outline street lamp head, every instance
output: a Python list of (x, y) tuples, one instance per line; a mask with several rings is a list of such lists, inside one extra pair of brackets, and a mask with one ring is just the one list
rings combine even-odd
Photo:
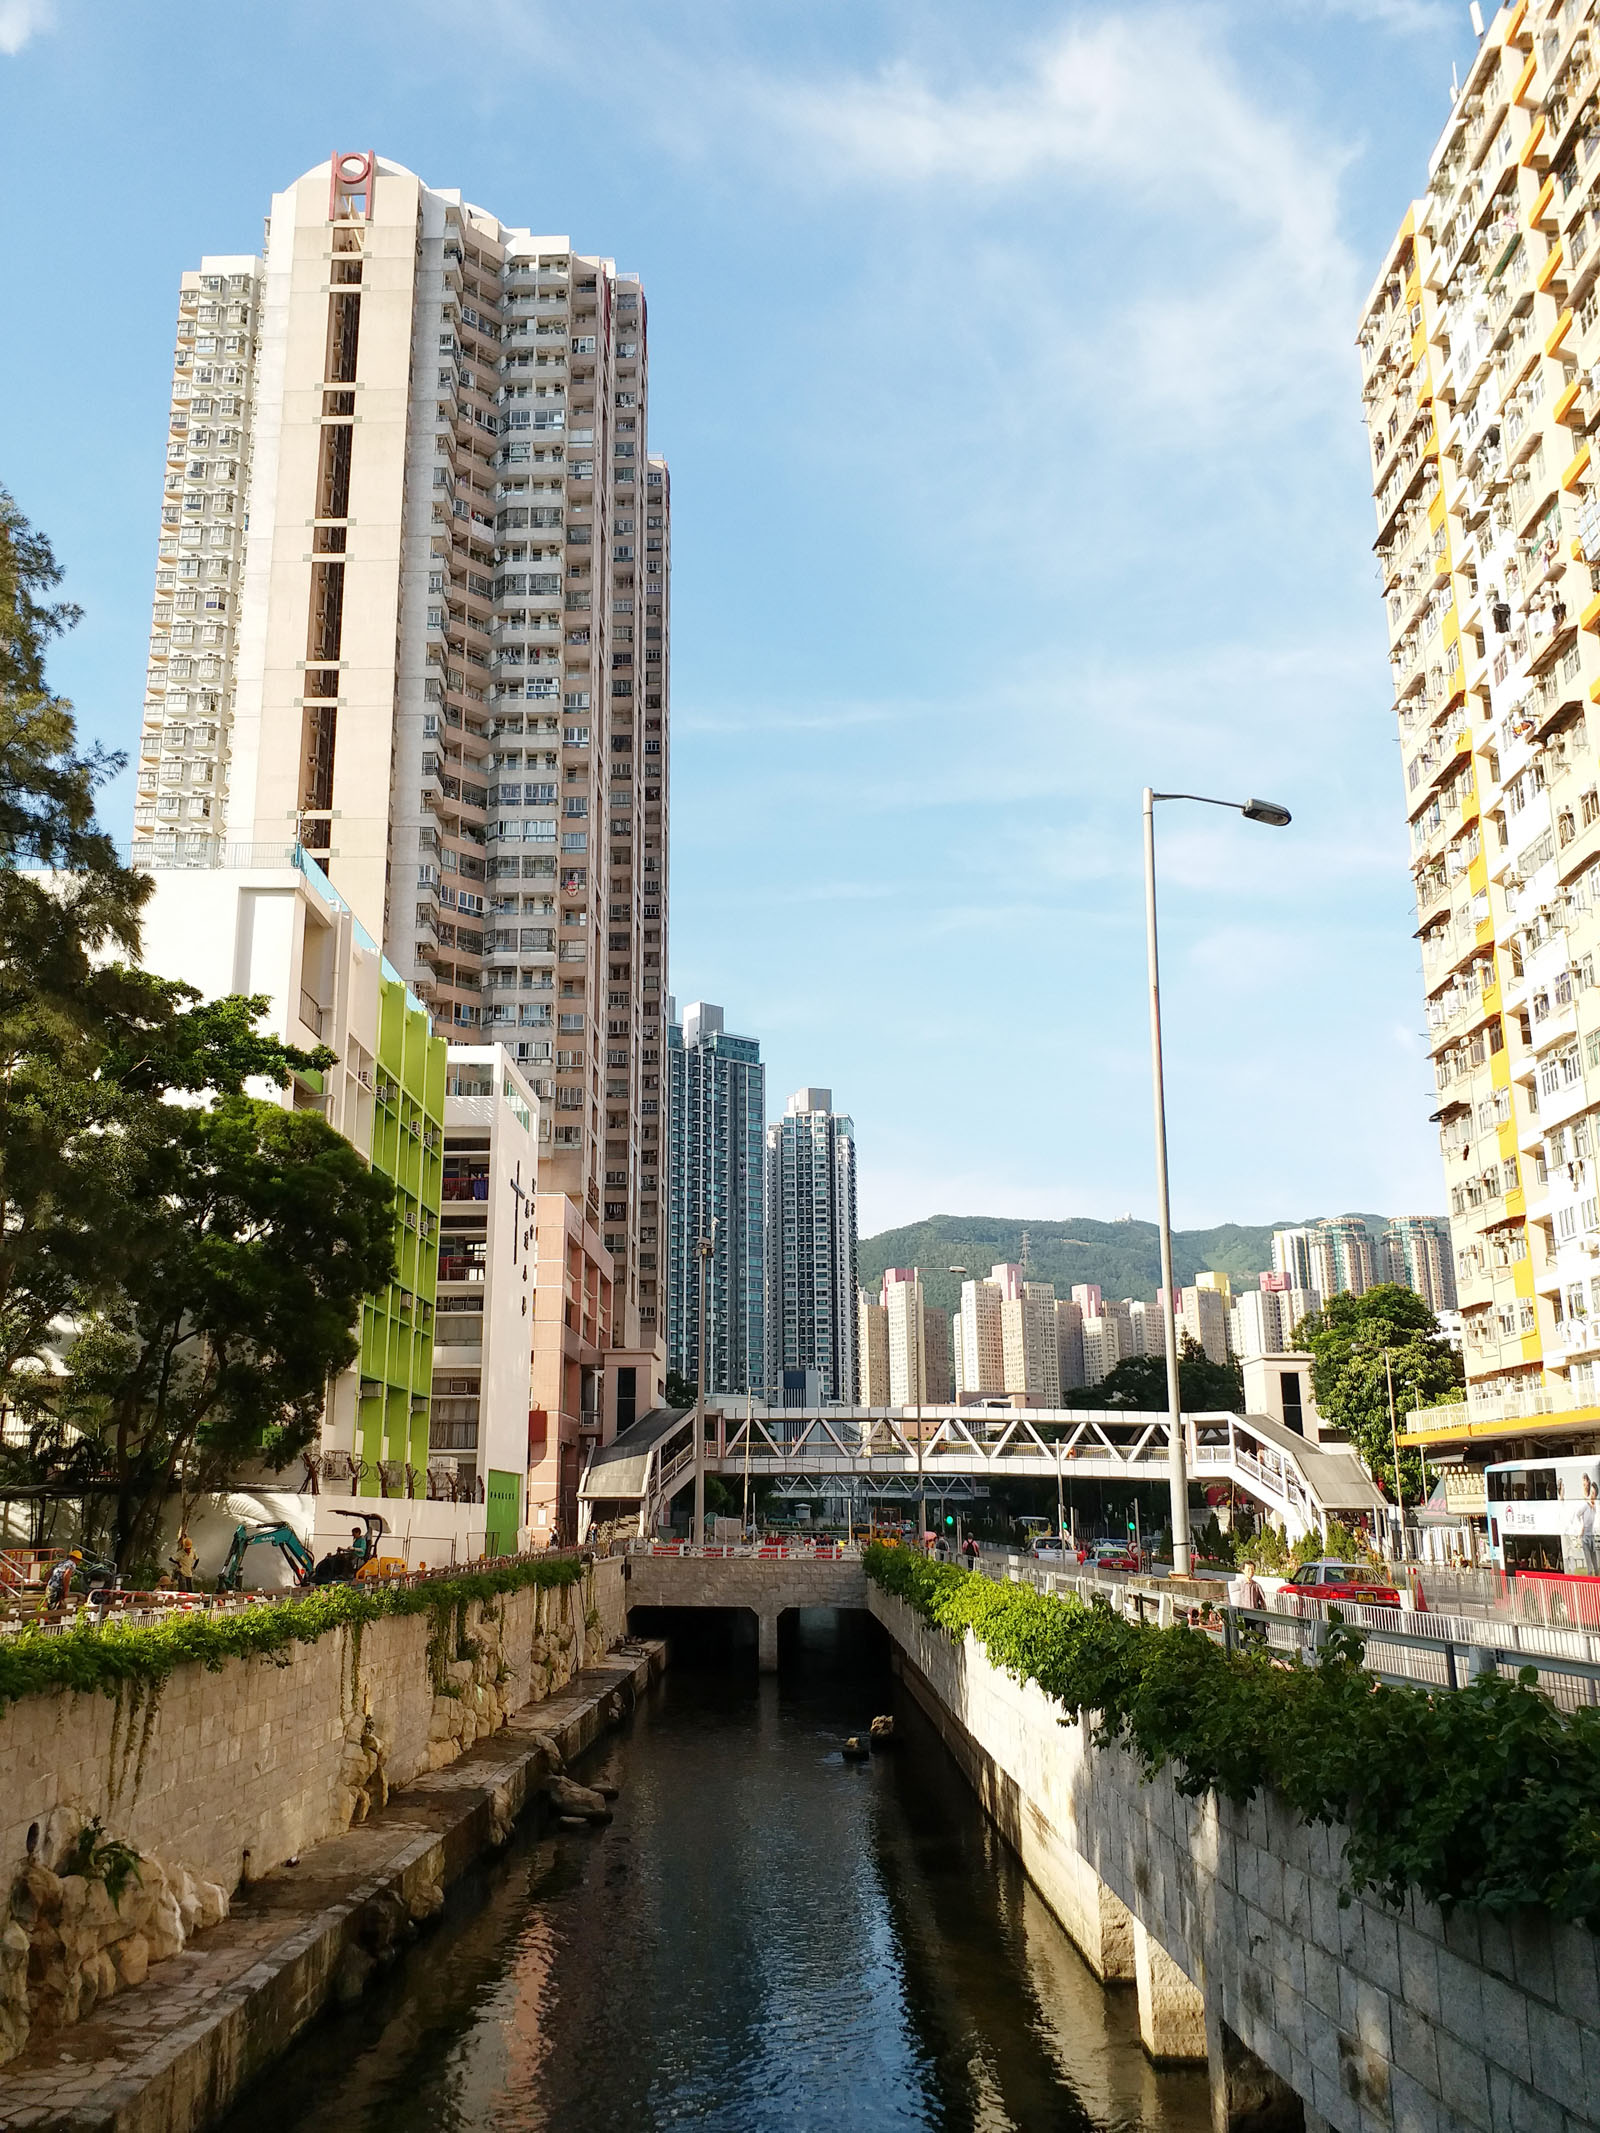
[(1292, 817), (1288, 809), (1276, 803), (1251, 797), (1240, 809), (1245, 819), (1281, 828), (1290, 824)]

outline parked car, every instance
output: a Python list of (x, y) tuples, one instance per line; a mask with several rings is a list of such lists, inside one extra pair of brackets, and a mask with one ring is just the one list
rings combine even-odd
[(1384, 1583), (1364, 1565), (1318, 1559), (1300, 1565), (1291, 1571), (1281, 1590), (1287, 1594), (1333, 1602), (1354, 1602), (1370, 1606), (1400, 1607), (1400, 1596), (1393, 1586)]

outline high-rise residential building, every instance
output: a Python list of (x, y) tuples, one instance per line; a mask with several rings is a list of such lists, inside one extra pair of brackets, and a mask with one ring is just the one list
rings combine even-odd
[(1100, 1314), (1083, 1317), (1081, 1328), (1083, 1359), (1083, 1383), (1090, 1386), (1097, 1385), (1124, 1359), (1122, 1345), (1123, 1327), (1117, 1319)]
[(856, 1397), (858, 1404), (870, 1407), (883, 1407), (891, 1404), (889, 1349), (889, 1314), (883, 1303), (858, 1286), (857, 1293), (857, 1339), (856, 1344), (857, 1384)]
[(1362, 1217), (1347, 1216), (1325, 1220), (1305, 1227), (1274, 1231), (1272, 1239), (1273, 1270), (1295, 1288), (1314, 1290), (1320, 1297), (1343, 1293), (1362, 1294), (1384, 1276), (1385, 1257), (1382, 1245), (1374, 1239)]
[(1386, 1226), (1380, 1240), (1384, 1279), (1414, 1289), (1435, 1312), (1452, 1311), (1458, 1306), (1448, 1223), (1439, 1217), (1397, 1217)]
[(1103, 1300), (1101, 1286), (1097, 1284), (1074, 1284), (1070, 1290), (1070, 1300), (1079, 1307), (1085, 1317), (1097, 1316), (1101, 1313)]
[(1600, 946), (1600, 736), (1594, 704), (1599, 681), (1600, 504), (1591, 454), (1600, 318), (1595, 292), (1591, 83), (1600, 16), (1595, 0), (1539, 0), (1495, 11), (1428, 162), (1427, 191), (1408, 208), (1375, 280), (1358, 329), (1377, 529), (1422, 955), (1432, 1081), (1427, 1110), (1439, 1128), (1470, 1397), (1486, 1424), (1537, 1408), (1560, 1415), (1593, 1402), (1600, 1351), (1595, 1111), (1600, 1102), (1600, 1002), (1593, 983)]
[(610, 1426), (630, 1372), (660, 1382), (661, 1079), (668, 889), (669, 478), (648, 448), (647, 312), (640, 282), (568, 241), (510, 225), (380, 156), (338, 153), (272, 199), (263, 257), (211, 257), (183, 276), (134, 831), (137, 857), (155, 867), (213, 865), (224, 851), (307, 848), (449, 1036), (503, 1040), (540, 1097), (541, 1185), (573, 1211), (538, 1223), (547, 1281), (584, 1299), (535, 1325), (535, 1380), (545, 1339), (546, 1436), (561, 1480), (549, 1511), (570, 1538), (582, 1446)]
[(1354, 1215), (1321, 1221), (1317, 1226), (1325, 1247), (1330, 1286), (1322, 1293), (1363, 1295), (1375, 1282), (1373, 1240), (1364, 1220)]
[(1229, 1359), (1227, 1307), (1220, 1292), (1188, 1285), (1179, 1294), (1175, 1313), (1180, 1351), (1185, 1340), (1192, 1339), (1212, 1362), (1225, 1364)]
[(1056, 1306), (1056, 1326), (1059, 1379), (1064, 1397), (1070, 1390), (1087, 1384), (1083, 1338), (1084, 1313), (1078, 1302), (1058, 1299)]
[(679, 1024), (669, 1004), (666, 1049), (665, 1311), (667, 1363), (690, 1383), (698, 1383), (700, 1350), (698, 1242), (707, 1237), (715, 1243), (706, 1274), (708, 1389), (713, 1392), (763, 1391), (766, 1382), (764, 1165), (765, 1075), (757, 1040), (727, 1033), (722, 1008), (702, 1001), (688, 1005)]
[(1271, 1244), (1273, 1270), (1294, 1287), (1313, 1290), (1323, 1296), (1334, 1294), (1332, 1264), (1326, 1240), (1319, 1225), (1273, 1231)]
[(926, 1318), (920, 1270), (889, 1267), (883, 1276), (882, 1301), (886, 1316), (887, 1354), (890, 1404), (900, 1407), (931, 1403), (937, 1396), (929, 1390), (926, 1349)]
[(785, 1371), (815, 1369), (828, 1400), (849, 1402), (855, 1397), (858, 1377), (856, 1357), (857, 1237), (855, 1140), (852, 1120), (833, 1111), (831, 1089), (806, 1087), (791, 1097), (784, 1119), (767, 1129), (765, 1174), (767, 1383), (776, 1385)]
[(1101, 1315), (1114, 1321), (1118, 1328), (1118, 1342), (1119, 1356), (1125, 1358), (1139, 1352), (1132, 1313), (1131, 1299), (1103, 1299), (1101, 1306)]
[(1131, 1352), (1141, 1355), (1166, 1356), (1166, 1347), (1164, 1314), (1158, 1300), (1153, 1302), (1130, 1300), (1128, 1307), (1128, 1319), (1133, 1345)]
[(938, 1405), (952, 1402), (955, 1397), (951, 1315), (941, 1308), (924, 1302), (922, 1315), (926, 1385), (925, 1399), (928, 1404)]
[(999, 1395), (1006, 1391), (1002, 1314), (1003, 1290), (995, 1280), (969, 1279), (962, 1284), (957, 1398)]
[(1238, 1359), (1294, 1350), (1293, 1334), (1303, 1318), (1321, 1302), (1312, 1292), (1287, 1286), (1240, 1292), (1229, 1314), (1228, 1338), (1230, 1353)]
[(1003, 1297), (1001, 1312), (1005, 1390), (1031, 1407), (1052, 1408), (1061, 1406), (1060, 1363), (1056, 1324), (1056, 1300), (1053, 1284), (1023, 1281), (1020, 1294)]

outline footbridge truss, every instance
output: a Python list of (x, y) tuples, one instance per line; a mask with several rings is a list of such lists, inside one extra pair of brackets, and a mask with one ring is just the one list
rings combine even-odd
[[(1166, 1483), (1170, 1425), (1165, 1413), (949, 1407), (899, 1411), (876, 1408), (779, 1409), (753, 1404), (709, 1406), (705, 1418), (705, 1469), (728, 1482), (766, 1482), (790, 1500), (841, 1496), (862, 1506), (915, 1503), (922, 1486), (934, 1501), (971, 1500), (1002, 1480)], [(1313, 1445), (1269, 1416), (1216, 1412), (1183, 1417), (1190, 1480), (1198, 1487), (1225, 1483), (1280, 1521), (1291, 1541), (1318, 1530), (1329, 1516), (1366, 1515), (1383, 1503), (1352, 1452)], [(657, 1410), (592, 1454), (579, 1488), (583, 1530), (626, 1522), (647, 1536), (670, 1521), (672, 1500), (694, 1477), (694, 1413)]]

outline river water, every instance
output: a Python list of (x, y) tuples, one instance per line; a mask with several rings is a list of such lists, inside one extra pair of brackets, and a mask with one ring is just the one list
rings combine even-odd
[(1209, 2133), (1204, 2075), (1153, 2071), (1140, 2050), (1132, 1992), (1100, 1988), (997, 1838), (931, 1728), (901, 1700), (895, 1748), (863, 1765), (843, 1762), (841, 1740), (892, 1704), (886, 1655), (876, 1623), (824, 1614), (802, 1616), (778, 1677), (757, 1677), (752, 1655), (677, 1645), (674, 1670), (577, 1774), (621, 1787), (614, 1823), (600, 1831), (528, 1833), (452, 1890), (443, 1921), (371, 1989), (358, 2009), (322, 2021), (228, 2119), (232, 2133), (640, 2133), (680, 2125), (731, 2133), (939, 2129), (939, 2133), (1075, 2133), (1087, 2127)]

